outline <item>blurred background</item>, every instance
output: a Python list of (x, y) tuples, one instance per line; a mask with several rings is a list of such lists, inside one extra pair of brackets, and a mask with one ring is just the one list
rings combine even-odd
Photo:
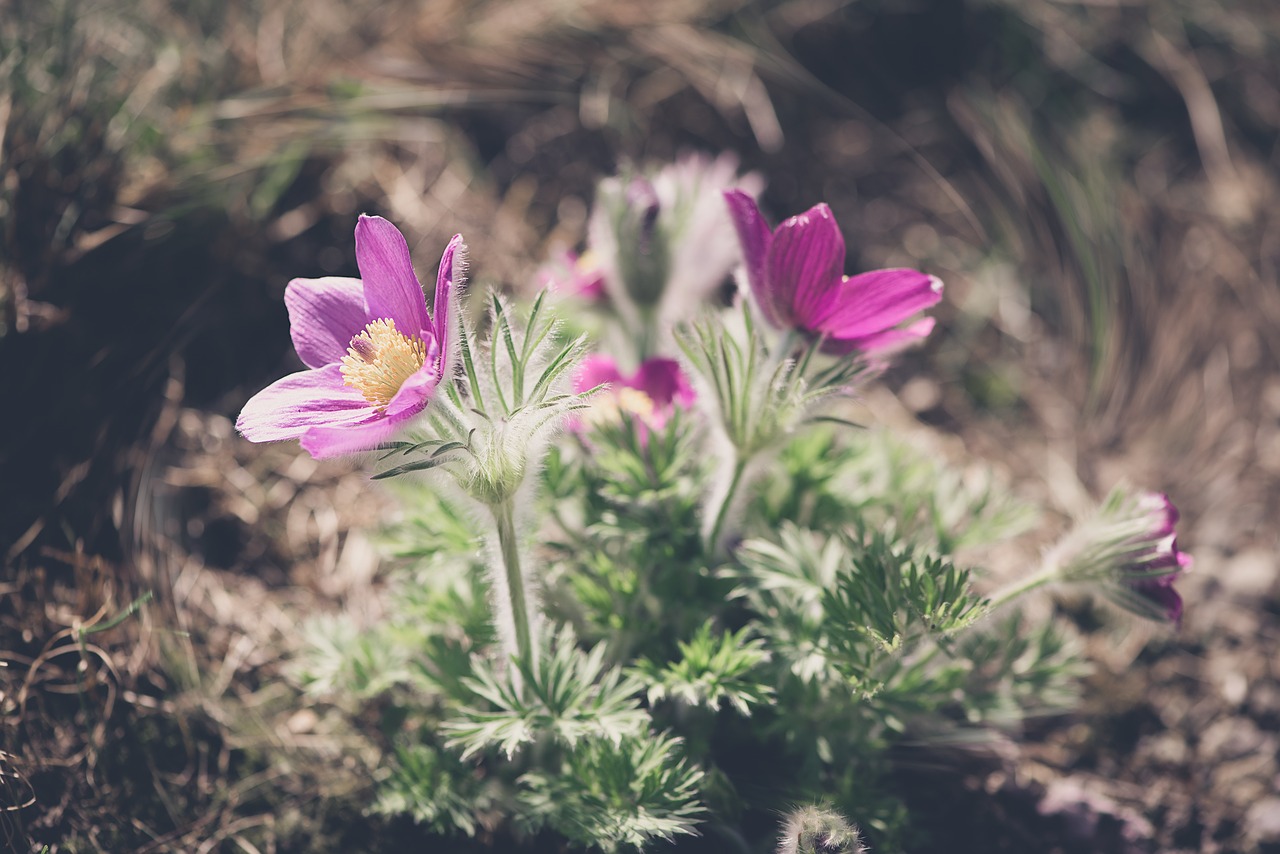
[[(352, 232), (358, 212), (384, 214), (403, 229), (425, 270), (454, 231), (467, 236), (476, 284), (528, 293), (552, 248), (581, 243), (596, 180), (629, 163), (662, 163), (685, 151), (732, 152), (769, 182), (761, 200), (775, 220), (827, 200), (849, 240), (849, 271), (905, 264), (939, 275), (948, 287), (937, 333), (884, 379), (900, 417), (935, 428), (955, 454), (989, 460), (1064, 519), (1121, 480), (1169, 492), (1184, 514), (1181, 541), (1198, 562), (1184, 585), (1189, 617), (1179, 633), (1098, 631), (1090, 643), (1096, 669), (1080, 716), (1031, 724), (1004, 755), (905, 780), (956, 805), (937, 817), (982, 841), (974, 850), (1185, 851), (1280, 850), (1276, 755), (1280, 725), (1280, 600), (1275, 561), (1280, 485), (1280, 171), (1280, 7), (1270, 0), (760, 0), (475, 0), (3, 0), (0, 5), (0, 660), (0, 822), (8, 839), (109, 851), (366, 850), (417, 840), (413, 826), (363, 818), (359, 775), (331, 771), (341, 746), (314, 743), (315, 724), (272, 687), (300, 616), (342, 604), (377, 615), (375, 525), (384, 501), (349, 464), (316, 464), (293, 446), (251, 446), (234, 435), (232, 420), (249, 395), (295, 367), (281, 296), (290, 277), (355, 274)], [(288, 772), (261, 756), (281, 744), (297, 750)], [(140, 595), (155, 599), (117, 624)]]

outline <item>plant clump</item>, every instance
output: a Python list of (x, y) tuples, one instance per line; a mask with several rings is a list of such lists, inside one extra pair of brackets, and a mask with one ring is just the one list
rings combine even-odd
[[(377, 711), (397, 751), (371, 807), (467, 837), (498, 828), (520, 840), (549, 834), (593, 851), (639, 850), (683, 836), (740, 835), (739, 823), (799, 803), (780, 828), (779, 852), (865, 851), (852, 815), (876, 847), (894, 851), (912, 838), (907, 813), (885, 784), (893, 746), (1000, 726), (1020, 717), (1070, 707), (1080, 669), (1068, 627), (1022, 614), (1016, 603), (1050, 582), (1091, 583), (1142, 616), (1177, 618), (1172, 582), (1188, 562), (1172, 540), (1176, 514), (1165, 498), (1118, 493), (1023, 576), (995, 590), (966, 550), (1023, 531), (1029, 514), (1017, 501), (954, 476), (901, 441), (844, 418), (848, 400), (934, 325), (922, 313), (943, 298), (939, 279), (904, 268), (844, 275), (844, 239), (830, 210), (820, 205), (772, 230), (723, 159), (692, 158), (666, 170), (603, 182), (588, 247), (542, 277), (552, 285), (524, 309), (494, 294), (483, 323), (461, 311), (461, 236), (445, 249), (433, 305), (427, 310), (399, 231), (381, 219), (361, 218), (356, 249), (364, 280), (297, 280), (290, 291), (295, 347), (312, 370), (283, 379), (250, 401), (238, 425), (249, 440), (299, 439), (314, 456), (367, 451), (375, 478), (394, 480), (405, 512), (393, 530), (414, 556), (383, 621), (358, 631), (319, 627), (292, 672), (307, 694)], [(726, 262), (694, 264), (687, 242), (737, 234)], [(726, 300), (719, 281), (734, 268), (743, 284)], [(582, 258), (603, 272), (585, 285)]]

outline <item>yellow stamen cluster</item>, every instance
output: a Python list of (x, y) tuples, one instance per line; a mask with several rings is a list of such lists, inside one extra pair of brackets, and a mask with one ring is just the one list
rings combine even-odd
[(600, 426), (608, 423), (622, 421), (626, 416), (638, 417), (641, 422), (647, 423), (652, 421), (656, 408), (653, 399), (643, 391), (629, 387), (623, 387), (617, 390), (600, 395), (586, 412), (584, 420), (591, 426)]
[(365, 330), (351, 340), (347, 355), (342, 358), (341, 372), (346, 385), (356, 388), (370, 404), (384, 409), (407, 379), (423, 367), (426, 356), (426, 346), (421, 339), (407, 335), (397, 330), (394, 320), (387, 318), (368, 323)]

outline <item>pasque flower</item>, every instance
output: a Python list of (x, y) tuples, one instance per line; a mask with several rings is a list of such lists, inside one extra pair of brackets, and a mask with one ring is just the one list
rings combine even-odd
[(465, 273), (465, 247), (459, 234), (450, 241), (441, 258), (435, 291), (434, 316), (428, 311), (422, 287), (413, 270), (407, 243), (397, 228), (382, 218), (361, 215), (355, 230), (356, 254), (361, 279), (333, 277), (291, 280), (284, 294), (295, 350), (308, 369), (282, 378), (250, 399), (237, 420), (237, 429), (252, 442), (298, 439), (311, 456), (322, 458), (368, 450), (388, 439), (408, 420), (425, 408), (443, 377), (449, 375), (456, 294)]
[(1178, 548), (1175, 529), (1180, 513), (1165, 494), (1158, 493), (1142, 493), (1136, 500), (1135, 509), (1145, 520), (1146, 530), (1131, 537), (1126, 544), (1129, 548), (1119, 567), (1120, 579), (1149, 607), (1169, 621), (1176, 623), (1180, 621), (1183, 609), (1182, 598), (1173, 586), (1180, 574), (1191, 566), (1193, 558)]
[(624, 374), (610, 356), (596, 355), (583, 360), (574, 376), (573, 385), (575, 392), (581, 393), (606, 384), (608, 389), (596, 397), (584, 420), (592, 423), (619, 416), (634, 417), (642, 428), (662, 429), (677, 407), (687, 409), (693, 405), (696, 395), (677, 361), (664, 358), (647, 359), (633, 374)]
[(1103, 591), (1119, 605), (1143, 616), (1177, 622), (1182, 618), (1183, 602), (1173, 585), (1182, 572), (1191, 566), (1192, 558), (1178, 548), (1175, 529), (1180, 513), (1165, 494), (1150, 492), (1130, 493), (1117, 489), (1108, 497), (1095, 516), (1082, 524), (1051, 551), (1047, 561), (1062, 580), (1101, 583)]
[(879, 269), (851, 277), (844, 275), (846, 245), (828, 205), (820, 204), (770, 230), (751, 196), (736, 189), (724, 193), (740, 239), (749, 287), (766, 320), (777, 329), (792, 329), (823, 341), (824, 350), (840, 353), (881, 351), (928, 336), (934, 321), (928, 317), (903, 326), (903, 322), (941, 300), (942, 283), (938, 279), (912, 269)]
[(563, 248), (538, 270), (537, 278), (540, 286), (562, 294), (591, 302), (599, 301), (605, 297), (604, 275), (598, 259), (590, 249), (580, 254)]

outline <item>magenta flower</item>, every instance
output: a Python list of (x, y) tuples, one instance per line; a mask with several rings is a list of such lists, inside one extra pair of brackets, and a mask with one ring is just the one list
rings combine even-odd
[(1131, 492), (1122, 488), (1113, 491), (1090, 519), (1085, 520), (1050, 550), (1046, 560), (1061, 580), (1096, 585), (1118, 605), (1146, 618), (1180, 622), (1183, 610), (1182, 599), (1173, 586), (1182, 573), (1191, 567), (1192, 558), (1178, 548), (1175, 527), (1180, 514), (1165, 494), (1150, 492)]
[(899, 324), (940, 301), (942, 285), (939, 279), (911, 269), (882, 269), (849, 277), (844, 275), (846, 245), (828, 205), (820, 204), (770, 230), (751, 196), (737, 189), (724, 192), (745, 256), (746, 275), (755, 300), (768, 323), (778, 329), (794, 329), (809, 336), (823, 339), (825, 351), (839, 353), (884, 351), (929, 335), (935, 321), (925, 318), (903, 326)]
[(571, 250), (562, 250), (554, 255), (538, 272), (537, 277), (540, 287), (596, 303), (605, 297), (604, 273), (596, 256), (590, 249), (579, 254)]
[(1179, 518), (1179, 512), (1166, 495), (1158, 493), (1143, 493), (1138, 500), (1138, 506), (1147, 513), (1151, 528), (1143, 534), (1133, 537), (1128, 544), (1130, 550), (1120, 571), (1122, 580), (1135, 593), (1158, 613), (1171, 622), (1180, 622), (1183, 610), (1183, 601), (1173, 585), (1181, 573), (1189, 569), (1192, 563), (1191, 556), (1179, 550), (1174, 528)]
[(589, 425), (624, 416), (636, 418), (643, 436), (650, 429), (661, 429), (677, 407), (688, 410), (697, 396), (677, 361), (664, 358), (647, 359), (632, 375), (623, 374), (611, 357), (595, 355), (583, 360), (574, 375), (573, 386), (575, 392), (582, 393), (607, 383), (609, 388), (593, 398), (593, 406), (584, 420)]
[(443, 253), (436, 283), (434, 317), (428, 312), (422, 287), (414, 273), (406, 240), (395, 226), (382, 218), (361, 215), (355, 230), (356, 256), (362, 279), (335, 277), (291, 280), (285, 294), (295, 351), (309, 369), (281, 378), (248, 401), (236, 422), (237, 429), (252, 442), (263, 442), (297, 439), (314, 458), (326, 458), (371, 449), (388, 439), (410, 418), (422, 411), (451, 367), (453, 313), (457, 290), (465, 271), (465, 249), (460, 235), (455, 235)]

